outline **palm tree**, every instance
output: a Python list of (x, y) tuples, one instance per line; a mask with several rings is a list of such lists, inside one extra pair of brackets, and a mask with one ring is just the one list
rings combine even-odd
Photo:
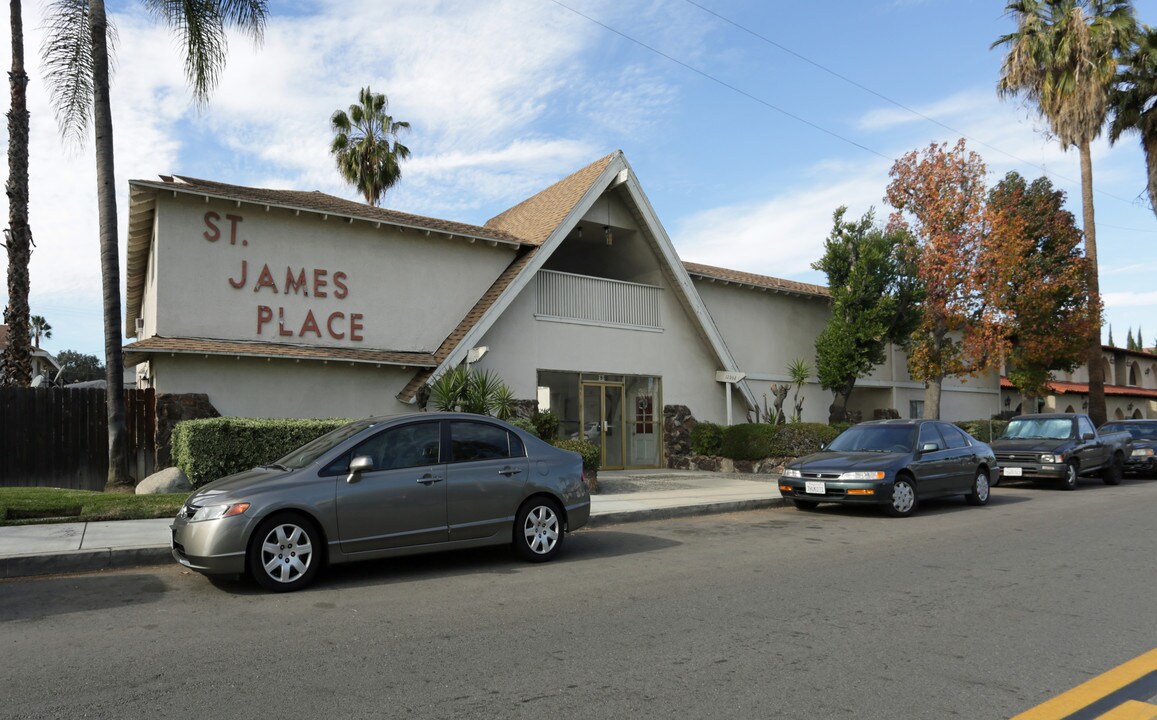
[(8, 163), (9, 175), (6, 187), (9, 200), (9, 224), (5, 240), (8, 257), (7, 287), (9, 302), (4, 314), (4, 322), (9, 328), (8, 343), (0, 362), (5, 371), (0, 374), (6, 385), (27, 386), (31, 383), (31, 355), (29, 343), (29, 268), (32, 242), (28, 219), (29, 191), (28, 167), (29, 163), (29, 113), (27, 109), (26, 89), (28, 80), (24, 65), (21, 0), (10, 0), (10, 18), (12, 53), (12, 65), (9, 73), (11, 104), (8, 114)]
[(336, 158), (339, 173), (348, 182), (356, 186), (370, 206), (378, 206), (384, 193), (399, 181), (401, 176), (400, 162), (410, 157), (410, 150), (398, 141), (399, 133), (410, 128), (409, 122), (396, 121), (387, 112), (388, 100), (384, 94), (374, 92), (367, 86), (359, 91), (359, 102), (349, 106), (349, 112), (338, 110), (331, 116), (331, 126), (335, 134), (330, 151)]
[(43, 316), (34, 315), (29, 318), (30, 329), (33, 335), (33, 344), (37, 349), (42, 336), (45, 339), (51, 339), (52, 335), (52, 327)]
[(1157, 30), (1145, 25), (1137, 43), (1126, 58), (1126, 64), (1111, 93), (1110, 100), (1113, 115), (1110, 125), (1110, 141), (1116, 143), (1124, 133), (1134, 132), (1139, 136), (1147, 165), (1147, 191), (1152, 210), (1157, 214), (1157, 114), (1154, 110), (1154, 102), (1157, 98)]
[[(1118, 58), (1135, 38), (1137, 24), (1130, 0), (1014, 0), (1005, 7), (1017, 22), (1017, 31), (1000, 37), (991, 47), (1008, 46), (997, 88), (1002, 97), (1023, 95), (1047, 122), (1064, 149), (1076, 145), (1080, 156), (1083, 225), (1090, 276), (1090, 307), (1101, 309), (1094, 216), (1090, 145), (1103, 129), (1107, 114), (1109, 92), (1117, 70)], [(1097, 425), (1106, 421), (1100, 324), (1094, 322), (1088, 345), (1089, 391), (1089, 414)]]
[[(63, 137), (83, 143), (91, 116), (94, 124), (98, 217), (103, 294), (109, 446), (109, 465), (107, 489), (121, 490), (131, 488), (127, 467), (123, 393), (119, 392), (123, 382), (121, 315), (112, 119), (109, 80), (110, 42), (114, 34), (108, 22), (104, 0), (53, 0), (47, 9), (45, 26), (49, 28), (41, 50), (55, 112)], [(192, 3), (182, 0), (141, 0), (147, 9), (176, 32), (183, 44), (185, 72), (197, 104), (203, 107), (215, 86), (227, 55), (226, 28), (236, 26), (260, 43), (266, 20), (266, 0), (202, 0)]]

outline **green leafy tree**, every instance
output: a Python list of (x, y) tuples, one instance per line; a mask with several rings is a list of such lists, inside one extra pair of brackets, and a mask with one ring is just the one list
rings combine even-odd
[(1087, 262), (1080, 250), (1081, 233), (1072, 214), (1065, 209), (1065, 192), (1054, 189), (1047, 177), (1029, 183), (1016, 172), (1010, 172), (989, 193), (987, 207), (989, 229), (980, 269), (995, 306), (999, 309), (1008, 345), (1006, 365), (1008, 379), (1028, 398), (1044, 396), (1053, 371), (1071, 371), (1083, 363), (1086, 341), (1090, 326), (1099, 325), (1099, 307), (1089, 305)]
[(348, 112), (339, 110), (331, 116), (331, 127), (335, 134), (331, 146), (331, 153), (335, 156), (339, 172), (344, 179), (355, 186), (371, 206), (378, 206), (383, 195), (401, 179), (401, 162), (410, 156), (410, 150), (398, 141), (401, 132), (410, 128), (409, 122), (396, 121), (388, 113), (388, 99), (384, 94), (374, 93), (368, 86), (360, 90), (358, 103), (350, 105)]
[(829, 410), (829, 423), (847, 420), (847, 404), (857, 380), (869, 374), (873, 367), (884, 362), (887, 343), (903, 344), (914, 328), (919, 291), (914, 266), (915, 248), (910, 235), (903, 231), (881, 229), (874, 224), (874, 213), (870, 211), (857, 221), (845, 220), (846, 207), (839, 207), (833, 215), (833, 228), (825, 243), (823, 257), (811, 267), (826, 273), (830, 295), (831, 317), (816, 341), (816, 373), (822, 387), (835, 395)]
[(70, 350), (62, 350), (56, 357), (62, 368), (61, 383), (73, 383), (99, 380), (105, 377), (105, 369), (98, 358), (93, 355)]
[(1109, 132), (1110, 141), (1115, 144), (1124, 134), (1137, 134), (1143, 150), (1147, 172), (1147, 193), (1152, 211), (1157, 215), (1157, 109), (1157, 30), (1145, 25), (1138, 39), (1126, 57), (1124, 66), (1113, 87), (1110, 98), (1112, 116)]
[(1107, 344), (1111, 347), (1116, 347), (1113, 337), (1111, 325), (1108, 325), (1108, 335)]
[(1130, 327), (1128, 330), (1127, 338), (1126, 349), (1131, 350), (1136, 350), (1137, 346)]
[(29, 324), (32, 337), (33, 346), (39, 349), (41, 338), (51, 339), (52, 335), (52, 327), (43, 316), (37, 315), (33, 315), (29, 317)]
[[(1090, 144), (1098, 137), (1106, 121), (1111, 87), (1116, 77), (1121, 56), (1132, 46), (1137, 34), (1137, 24), (1130, 0), (1014, 0), (1005, 7), (1018, 26), (1015, 32), (1000, 37), (992, 46), (1007, 46), (997, 89), (1002, 97), (1022, 95), (1048, 123), (1051, 131), (1065, 149), (1075, 146), (1079, 151), (1082, 194), (1082, 213), (1086, 253), (1089, 263), (1091, 304), (1100, 307), (1100, 300)], [(1100, 325), (1087, 338), (1087, 365), (1089, 373), (1089, 415), (1098, 426), (1106, 420)]]
[(29, 195), (29, 139), (30, 125), (26, 91), (28, 78), (25, 68), (21, 0), (10, 0), (10, 22), (12, 61), (10, 73), (10, 108), (8, 114), (8, 176), (6, 187), (9, 202), (8, 223), (4, 241), (8, 258), (7, 281), (8, 302), (4, 314), (4, 322), (9, 328), (8, 343), (0, 359), (1, 376), (5, 385), (28, 386), (31, 381), (31, 356), (29, 322), (30, 264), (32, 240), (28, 219)]
[[(108, 388), (120, 388), (123, 382), (120, 275), (118, 261), (118, 236), (110, 81), (110, 46), (116, 35), (108, 20), (104, 0), (53, 0), (48, 6), (44, 25), (48, 28), (41, 51), (53, 105), (62, 136), (80, 144), (85, 140), (91, 119), (94, 131), (97, 184), (96, 190), (102, 282), (106, 377)], [(266, 0), (141, 0), (146, 9), (175, 32), (183, 50), (185, 72), (197, 104), (204, 106), (217, 82), (227, 56), (227, 28), (236, 26), (259, 43), (262, 38), (266, 19)], [(106, 489), (121, 490), (132, 488), (127, 468), (124, 394), (108, 391), (109, 468)]]

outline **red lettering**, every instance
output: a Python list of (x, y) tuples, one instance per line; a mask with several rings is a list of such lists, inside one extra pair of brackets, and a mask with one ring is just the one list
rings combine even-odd
[(273, 316), (271, 307), (259, 305), (257, 309), (257, 334), (260, 335), (264, 324), (271, 321)]
[(350, 341), (362, 341), (364, 337), (357, 332), (365, 328), (360, 321), (363, 319), (363, 314), (359, 313), (350, 313)]
[(227, 214), (225, 217), (231, 222), (230, 245), (236, 245), (237, 237), (237, 224), (243, 220), (242, 216)]
[(342, 281), (348, 278), (345, 272), (338, 271), (333, 274), (333, 280), (334, 284), (339, 290), (335, 291), (334, 295), (336, 298), (343, 299), (347, 297), (349, 292), (347, 286)]
[(230, 278), (228, 280), (231, 286), (237, 289), (240, 289), (245, 286), (247, 279), (247, 261), (243, 260), (241, 266), (241, 277), (237, 280)]
[(275, 282), (267, 264), (263, 268), (258, 280), (255, 285), (254, 292), (258, 291), (263, 287), (270, 287), (276, 295), (279, 292)]
[(323, 298), (327, 297), (327, 293), (321, 289), (328, 284), (327, 280), (325, 279), (328, 271), (324, 269), (313, 269), (313, 286), (314, 296)]
[(278, 322), (279, 330), (278, 334), (281, 336), (292, 336), (293, 332), (290, 330), (286, 330), (284, 322), (284, 307), (278, 307)]
[(344, 339), (345, 333), (335, 331), (333, 324), (336, 319), (344, 319), (344, 312), (337, 311), (330, 315), (327, 321), (327, 329), (331, 337), (335, 339)]
[(210, 242), (216, 242), (221, 236), (220, 230), (214, 222), (220, 220), (220, 215), (213, 211), (207, 211), (204, 216), (204, 221), (209, 230), (203, 233), (203, 237)]
[(291, 294), (291, 292), (299, 292), (308, 297), (309, 293), (307, 283), (305, 270), (303, 267), (295, 279), (292, 268), (287, 268), (285, 290), (285, 294)]
[(321, 332), (313, 313), (309, 309), (299, 335), (303, 337), (306, 332), (313, 332), (319, 339), (321, 336)]

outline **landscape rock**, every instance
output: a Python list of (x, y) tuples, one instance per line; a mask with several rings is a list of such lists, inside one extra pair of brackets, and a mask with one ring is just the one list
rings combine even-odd
[(135, 492), (139, 495), (150, 494), (183, 493), (192, 491), (191, 483), (183, 471), (175, 467), (170, 467), (154, 473), (137, 484)]

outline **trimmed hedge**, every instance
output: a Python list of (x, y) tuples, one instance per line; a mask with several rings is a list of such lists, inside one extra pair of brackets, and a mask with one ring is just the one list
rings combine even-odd
[(589, 441), (581, 439), (562, 439), (551, 442), (554, 446), (566, 450), (576, 452), (582, 456), (583, 466), (584, 471), (595, 473), (599, 470), (601, 464), (599, 447)]
[(690, 433), (690, 440), (692, 452), (697, 455), (715, 456), (720, 454), (723, 440), (723, 426), (705, 421), (697, 423)]
[(175, 464), (185, 473), (194, 488), (223, 477), (274, 461), (312, 440), (349, 422), (342, 419), (308, 420), (284, 419), (258, 419), (224, 417), (208, 419), (190, 420), (177, 423), (172, 434), (172, 452)]
[(779, 425), (760, 423), (747, 423), (724, 428), (720, 452), (722, 456), (737, 460), (759, 460), (769, 457), (798, 457), (819, 451), (822, 446), (828, 444), (839, 434), (838, 430), (827, 425), (816, 423), (794, 423)]
[(996, 437), (1000, 437), (1004, 432), (1008, 425), (1008, 420), (992, 419), (994, 420), (978, 420), (960, 421), (953, 423), (957, 426), (961, 428), (978, 440), (986, 443), (991, 442)]

